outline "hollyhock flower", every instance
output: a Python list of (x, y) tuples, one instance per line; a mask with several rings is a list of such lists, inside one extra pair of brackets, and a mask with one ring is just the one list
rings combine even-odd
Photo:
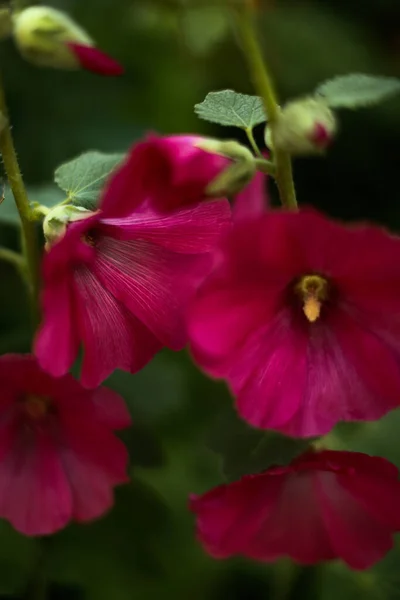
[(147, 197), (149, 202), (156, 209), (162, 212), (167, 212), (185, 206), (192, 205), (206, 198), (206, 186), (232, 163), (228, 158), (207, 150), (207, 139), (199, 136), (183, 135), (165, 136), (149, 135), (146, 140), (136, 145), (132, 152), (131, 161), (132, 169), (141, 176), (135, 181), (137, 198)]
[(274, 467), (255, 475), (248, 475), (233, 483), (220, 486), (201, 496), (191, 496), (190, 507), (197, 517), (197, 534), (205, 549), (216, 558), (224, 558), (235, 555), (243, 555), (256, 560), (270, 562), (284, 556), (306, 565), (341, 557), (353, 569), (366, 569), (381, 559), (393, 546), (392, 534), (400, 529), (400, 485), (397, 468), (385, 459), (360, 453), (324, 450), (319, 452), (303, 454), (286, 467)]
[(266, 175), (260, 172), (257, 172), (249, 184), (235, 197), (232, 211), (233, 221), (239, 221), (249, 219), (256, 218), (265, 212), (269, 204), (269, 199), (266, 192)]
[(137, 179), (141, 176), (133, 168), (136, 159), (134, 150), (122, 166), (111, 179), (100, 203), (100, 209), (87, 218), (80, 219), (69, 224), (65, 232), (51, 247), (44, 257), (43, 270), (44, 289), (42, 294), (43, 320), (35, 345), (35, 352), (42, 367), (54, 376), (61, 376), (70, 370), (82, 343), (84, 352), (81, 381), (85, 387), (95, 387), (117, 368), (134, 373), (140, 369), (164, 346), (177, 350), (183, 348), (187, 340), (184, 319), (184, 310), (199, 284), (209, 271), (213, 258), (213, 251), (230, 222), (230, 209), (227, 200), (216, 200), (164, 215), (140, 205), (140, 200), (146, 201), (146, 196), (137, 197)]
[(37, 66), (71, 70), (82, 68), (100, 74), (110, 76), (120, 75), (124, 72), (120, 64), (97, 48), (89, 35), (66, 14), (54, 8), (43, 6), (33, 6), (16, 12), (13, 17), (13, 34), (16, 45), (24, 58)]
[(43, 372), (32, 355), (11, 355), (0, 356), (0, 403), (1, 425), (0, 464), (0, 516), (10, 521), (17, 530), (26, 535), (46, 535), (61, 529), (71, 520), (82, 522), (98, 518), (113, 505), (113, 486), (127, 481), (128, 454), (122, 442), (112, 432), (130, 426), (130, 417), (120, 396), (106, 388), (99, 388), (93, 391), (86, 390), (70, 375), (56, 379)]
[(400, 240), (373, 226), (344, 227), (309, 209), (298, 212), (271, 211), (255, 220), (236, 223), (221, 251), (220, 261), (213, 275), (204, 283), (189, 312), (188, 327), (194, 357), (207, 373), (227, 380), (237, 398), (237, 406), (240, 416), (256, 427), (274, 429), (291, 436), (316, 436), (325, 434), (339, 421), (375, 420), (400, 404)]

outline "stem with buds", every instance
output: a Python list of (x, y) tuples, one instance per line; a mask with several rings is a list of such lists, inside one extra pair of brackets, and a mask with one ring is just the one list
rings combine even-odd
[[(253, 12), (252, 5), (248, 0), (244, 0), (244, 4), (239, 7), (231, 5), (233, 13), (235, 16), (237, 30), (242, 44), (242, 49), (248, 64), (249, 68), (257, 93), (261, 96), (268, 119), (271, 126), (278, 119), (280, 110), (273, 84), (264, 61), (260, 47), (253, 24)], [(294, 185), (290, 155), (287, 152), (277, 151), (273, 155), (275, 170), (275, 176), (282, 205), (287, 208), (293, 209), (297, 208), (296, 195)]]

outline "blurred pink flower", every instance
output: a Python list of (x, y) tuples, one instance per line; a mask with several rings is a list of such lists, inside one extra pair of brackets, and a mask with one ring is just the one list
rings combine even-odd
[(199, 136), (182, 135), (166, 136), (149, 135), (145, 140), (137, 144), (133, 149), (130, 161), (132, 170), (137, 174), (135, 181), (136, 197), (141, 200), (147, 198), (148, 203), (155, 209), (161, 212), (166, 212), (198, 203), (206, 198), (206, 187), (214, 179), (231, 163), (229, 159), (200, 148), (198, 144), (204, 143), (204, 139)]
[(269, 208), (269, 198), (266, 187), (267, 176), (261, 172), (257, 172), (249, 184), (235, 197), (233, 205), (232, 214), (234, 221), (239, 221), (256, 218), (263, 214)]
[(190, 507), (197, 517), (197, 534), (205, 549), (216, 558), (224, 558), (234, 555), (243, 555), (253, 559), (270, 562), (287, 555), (300, 564), (313, 564), (321, 561), (340, 558), (354, 569), (366, 569), (381, 559), (393, 546), (392, 534), (400, 529), (400, 485), (397, 468), (385, 459), (360, 453), (327, 450), (313, 453), (309, 452), (297, 458), (288, 467), (273, 467), (259, 474), (246, 476), (236, 482), (220, 486), (201, 496), (191, 496)]
[(43, 260), (43, 322), (36, 339), (35, 352), (42, 368), (55, 376), (61, 376), (70, 370), (82, 343), (84, 350), (82, 373), (82, 384), (86, 387), (95, 387), (118, 367), (133, 373), (141, 369), (164, 345), (176, 350), (183, 348), (187, 341), (184, 318), (186, 305), (211, 267), (214, 250), (230, 223), (230, 209), (227, 200), (217, 200), (199, 204), (163, 215), (146, 206), (146, 189), (141, 190), (142, 195), (138, 196), (138, 181), (142, 174), (135, 170), (136, 158), (134, 148), (126, 162), (112, 177), (100, 203), (100, 210), (85, 219), (69, 224), (65, 233), (50, 249)]
[(338, 421), (375, 420), (400, 404), (400, 240), (373, 226), (344, 227), (311, 210), (297, 212), (271, 211), (255, 220), (236, 223), (223, 245), (217, 267), (201, 288), (189, 311), (188, 328), (194, 357), (207, 373), (227, 380), (236, 396), (239, 414), (253, 426), (278, 430), (288, 435), (305, 437), (326, 434)]
[(0, 516), (10, 521), (17, 530), (27, 535), (46, 535), (61, 529), (71, 520), (82, 522), (97, 518), (113, 505), (113, 486), (127, 481), (128, 454), (122, 442), (112, 432), (130, 425), (130, 417), (121, 397), (111, 390), (103, 387), (93, 391), (86, 390), (70, 375), (55, 379), (42, 371), (32, 355), (10, 355), (0, 357), (0, 387), (2, 391), (0, 399), (1, 425), (0, 464)]
[(67, 46), (73, 53), (78, 60), (83, 69), (102, 75), (109, 76), (118, 76), (124, 74), (124, 68), (115, 60), (94, 46), (81, 44), (73, 42), (68, 42)]

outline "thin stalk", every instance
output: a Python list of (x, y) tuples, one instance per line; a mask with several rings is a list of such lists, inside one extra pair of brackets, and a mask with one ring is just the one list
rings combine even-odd
[(0, 151), (9, 183), (11, 188), (21, 221), (22, 241), (22, 252), (25, 261), (32, 314), (34, 325), (38, 324), (39, 318), (39, 308), (38, 303), (40, 276), (39, 274), (40, 258), (35, 223), (32, 219), (32, 215), (30, 206), (17, 158), (10, 127), (9, 120), (4, 91), (1, 80), (0, 81), (0, 114), (4, 117), (5, 123), (0, 134)]
[[(257, 92), (261, 96), (270, 125), (273, 126), (274, 122), (279, 118), (280, 110), (276, 93), (270, 76), (264, 61), (253, 23), (252, 4), (247, 0), (239, 9), (233, 4), (232, 9), (235, 18), (237, 31), (240, 39), (243, 52), (246, 59), (253, 82)], [(297, 207), (296, 195), (294, 185), (290, 154), (277, 150), (274, 154), (274, 161), (276, 169), (276, 180), (282, 205), (292, 209)]]

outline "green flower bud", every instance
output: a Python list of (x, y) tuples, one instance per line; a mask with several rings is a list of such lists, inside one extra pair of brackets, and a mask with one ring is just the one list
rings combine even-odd
[(273, 149), (287, 152), (292, 155), (322, 154), (332, 142), (337, 131), (337, 123), (335, 115), (324, 101), (310, 97), (289, 102), (281, 109), (278, 119), (273, 123), (267, 125), (265, 139), (267, 146)]
[(58, 68), (72, 70), (79, 69), (82, 65), (76, 55), (67, 44), (74, 43), (93, 47), (93, 41), (85, 31), (80, 27), (66, 14), (53, 8), (42, 6), (33, 6), (15, 14), (13, 18), (13, 34), (17, 47), (24, 58), (37, 66)]
[(71, 205), (66, 205), (60, 204), (50, 209), (43, 222), (43, 230), (46, 241), (46, 249), (47, 249), (62, 236), (63, 236), (69, 223), (87, 218), (94, 213), (82, 207)]

